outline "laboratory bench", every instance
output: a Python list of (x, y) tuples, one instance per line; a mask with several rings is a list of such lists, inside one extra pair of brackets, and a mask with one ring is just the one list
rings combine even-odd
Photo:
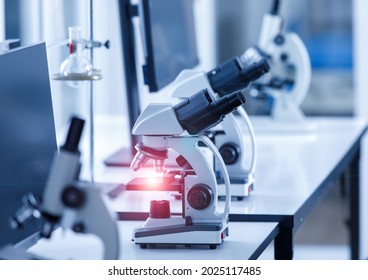
[[(360, 143), (367, 127), (366, 122), (360, 119), (350, 118), (322, 118), (308, 118), (308, 121), (316, 128), (311, 131), (303, 133), (278, 133), (274, 132), (256, 134), (258, 156), (256, 169), (254, 190), (243, 201), (231, 200), (230, 218), (231, 224), (230, 231), (233, 235), (234, 229), (244, 223), (249, 233), (257, 223), (278, 223), (278, 228), (274, 243), (275, 259), (293, 259), (294, 236), (335, 181), (340, 180), (345, 183), (349, 190), (350, 196), (350, 218), (349, 225), (351, 253), (351, 258), (356, 260), (359, 256), (359, 185)], [(126, 138), (126, 124), (122, 119), (106, 117), (96, 118), (96, 160), (95, 177), (97, 182), (102, 182), (111, 187), (117, 184), (126, 182), (135, 176), (128, 168), (110, 167), (104, 166), (103, 160), (123, 145)], [(172, 212), (181, 213), (181, 201), (170, 193), (133, 191), (123, 191), (112, 202), (113, 207), (123, 222), (146, 219), (149, 211), (149, 201), (153, 199), (166, 199), (170, 200)], [(243, 242), (249, 242), (249, 234), (243, 234)], [(86, 160), (88, 157), (88, 148), (84, 154)], [(88, 171), (85, 167), (84, 175), (88, 177)], [(219, 201), (220, 209), (224, 203)]]
[[(182, 245), (157, 245), (142, 249), (139, 245), (134, 243), (131, 239), (134, 228), (141, 226), (143, 221), (119, 221), (118, 224), (120, 237), (120, 254), (119, 259), (130, 260), (215, 260), (253, 260), (258, 258), (274, 239), (278, 233), (278, 223), (274, 222), (266, 223), (246, 223), (230, 222), (230, 235), (215, 249), (210, 249), (208, 245), (193, 245), (189, 247)], [(30, 248), (28, 252), (40, 257), (52, 259), (101, 259), (103, 252), (103, 247), (100, 241), (92, 236), (87, 236), (70, 232), (63, 232), (59, 228), (53, 235), (50, 240), (41, 240), (35, 245)]]
[(315, 132), (308, 135), (274, 137), (264, 135), (257, 138), (259, 148), (255, 190), (248, 199), (247, 204), (235, 202), (232, 204), (230, 220), (235, 221), (278, 221), (280, 225), (280, 232), (275, 241), (275, 259), (291, 259), (293, 255), (293, 246), (294, 236), (333, 184), (338, 180), (344, 183), (350, 195), (349, 212), (349, 226), (351, 253), (351, 259), (359, 259), (359, 212), (360, 186), (359, 177), (360, 155), (360, 142), (367, 128), (365, 121), (348, 118), (321, 118), (311, 120), (316, 126)]

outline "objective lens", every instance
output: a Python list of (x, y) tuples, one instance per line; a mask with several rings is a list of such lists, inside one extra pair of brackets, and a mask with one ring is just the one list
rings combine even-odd
[(138, 151), (137, 152), (131, 163), (130, 167), (135, 171), (139, 170), (142, 167), (146, 164), (149, 159), (153, 159), (155, 163), (156, 171), (158, 172), (162, 172), (163, 170), (164, 162), (167, 157), (167, 150), (156, 150), (156, 149), (145, 146), (142, 144), (138, 143), (134, 148)]
[(137, 171), (146, 164), (149, 159), (145, 154), (139, 151), (138, 150), (132, 161), (130, 166), (133, 171)]
[(163, 172), (164, 160), (160, 159), (156, 159), (155, 162), (155, 170), (158, 174), (159, 173)]

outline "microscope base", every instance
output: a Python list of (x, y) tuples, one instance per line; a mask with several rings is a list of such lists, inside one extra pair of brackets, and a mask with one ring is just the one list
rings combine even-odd
[[(181, 224), (157, 227), (142, 227), (134, 230), (132, 240), (142, 248), (147, 248), (148, 245), (183, 245), (187, 247), (191, 245), (209, 245), (210, 249), (216, 249), (216, 246), (221, 244), (225, 237), (228, 236), (228, 226), (221, 223), (216, 224), (198, 223), (194, 223), (190, 225)], [(167, 218), (162, 220), (168, 220)]]
[[(243, 200), (245, 196), (246, 198), (250, 193), (253, 189), (254, 183), (254, 179), (247, 177), (240, 178), (236, 177), (230, 177), (230, 184), (231, 196), (232, 198), (236, 198), (239, 200)], [(222, 178), (218, 178), (220, 179), (217, 179), (218, 187), (218, 196), (221, 198), (226, 196), (225, 184)]]

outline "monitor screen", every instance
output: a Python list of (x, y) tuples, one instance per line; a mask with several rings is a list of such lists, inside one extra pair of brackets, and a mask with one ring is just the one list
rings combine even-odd
[(193, 0), (141, 0), (140, 11), (143, 30), (142, 29), (144, 46), (146, 57), (146, 65), (143, 66), (143, 70), (145, 82), (149, 87), (150, 92), (156, 92), (172, 82), (182, 70), (192, 68), (198, 64), (198, 60), (195, 33), (193, 5)]
[(43, 190), (54, 154), (57, 149), (48, 68), (45, 43), (19, 48), (0, 54), (0, 176), (0, 247), (5, 244), (18, 242), (38, 229), (38, 225), (35, 224), (19, 231), (12, 231), (8, 224), (9, 217), (22, 205), (22, 195), (32, 192), (40, 195)]

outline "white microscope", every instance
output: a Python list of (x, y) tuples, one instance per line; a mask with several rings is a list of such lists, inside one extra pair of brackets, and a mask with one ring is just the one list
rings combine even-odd
[[(239, 200), (249, 195), (254, 183), (254, 175), (256, 163), (256, 144), (252, 125), (246, 112), (242, 106), (236, 111), (237, 115), (231, 114), (217, 127), (210, 132), (213, 134), (213, 140), (221, 155), (225, 163), (230, 177), (231, 187), (231, 195)], [(251, 82), (259, 78), (270, 70), (266, 59), (254, 48), (249, 48), (239, 57), (232, 58), (209, 72), (194, 70), (186, 70), (182, 71), (173, 83), (172, 96), (180, 98), (188, 98), (190, 92), (195, 92), (201, 89), (206, 88), (213, 99), (217, 99), (235, 91), (247, 88)], [(219, 196), (225, 196), (224, 179), (218, 172), (220, 166), (216, 160), (215, 168), (219, 187), (218, 192)]]
[[(33, 194), (29, 194), (24, 197), (23, 206), (10, 218), (10, 226), (14, 229), (21, 229), (25, 224), (33, 219), (42, 219), (42, 226), (39, 236), (42, 238), (50, 238), (54, 230), (60, 226), (65, 229), (71, 229), (77, 233), (90, 233), (99, 237), (104, 245), (104, 259), (118, 259), (119, 255), (119, 234), (115, 214), (109, 209), (108, 204), (100, 190), (96, 186), (78, 180), (81, 166), (80, 159), (80, 154), (78, 147), (84, 125), (84, 121), (73, 117), (69, 130), (65, 144), (60, 147), (60, 151), (55, 154), (43, 195), (41, 200), (36, 198)], [(10, 248), (6, 248), (12, 256)]]
[(280, 0), (274, 0), (272, 7), (271, 12), (264, 15), (262, 23), (260, 36), (258, 44), (259, 49), (268, 60), (271, 69), (269, 73), (251, 85), (259, 94), (265, 94), (271, 96), (273, 100), (271, 111), (271, 117), (252, 116), (251, 120), (256, 131), (266, 131), (275, 129), (279, 131), (285, 130), (290, 131), (308, 130), (313, 128), (305, 122), (304, 115), (300, 108), (300, 106), (306, 95), (309, 89), (311, 78), (311, 65), (308, 53), (305, 46), (300, 38), (296, 33), (283, 31), (283, 20), (279, 13), (281, 2)]
[[(200, 245), (209, 245), (211, 249), (215, 249), (224, 239), (228, 234), (228, 218), (230, 202), (230, 181), (226, 167), (216, 147), (208, 137), (199, 134), (218, 124), (228, 114), (244, 103), (245, 99), (241, 91), (237, 91), (215, 100), (207, 89), (203, 89), (175, 106), (168, 104), (150, 104), (142, 113), (137, 120), (133, 129), (133, 134), (141, 136), (141, 142), (136, 145), (137, 152), (131, 164), (131, 168), (136, 171), (145, 165), (149, 160), (153, 160), (155, 169), (161, 176), (156, 178), (159, 182), (156, 190), (163, 191), (176, 191), (181, 194), (182, 204), (182, 215), (174, 215), (170, 213), (169, 200), (156, 200), (151, 202), (150, 216), (142, 227), (135, 229), (133, 236), (134, 242), (144, 248), (151, 244)], [(224, 209), (220, 213), (218, 207), (218, 186), (212, 163), (203, 151), (202, 146), (206, 146), (213, 154), (218, 162), (225, 182), (226, 196)], [(151, 191), (152, 187), (148, 185), (151, 178), (134, 178), (127, 186), (136, 185), (141, 191), (145, 187)], [(173, 150), (180, 155), (175, 159), (180, 167), (176, 169), (164, 164), (168, 157), (168, 150)]]

